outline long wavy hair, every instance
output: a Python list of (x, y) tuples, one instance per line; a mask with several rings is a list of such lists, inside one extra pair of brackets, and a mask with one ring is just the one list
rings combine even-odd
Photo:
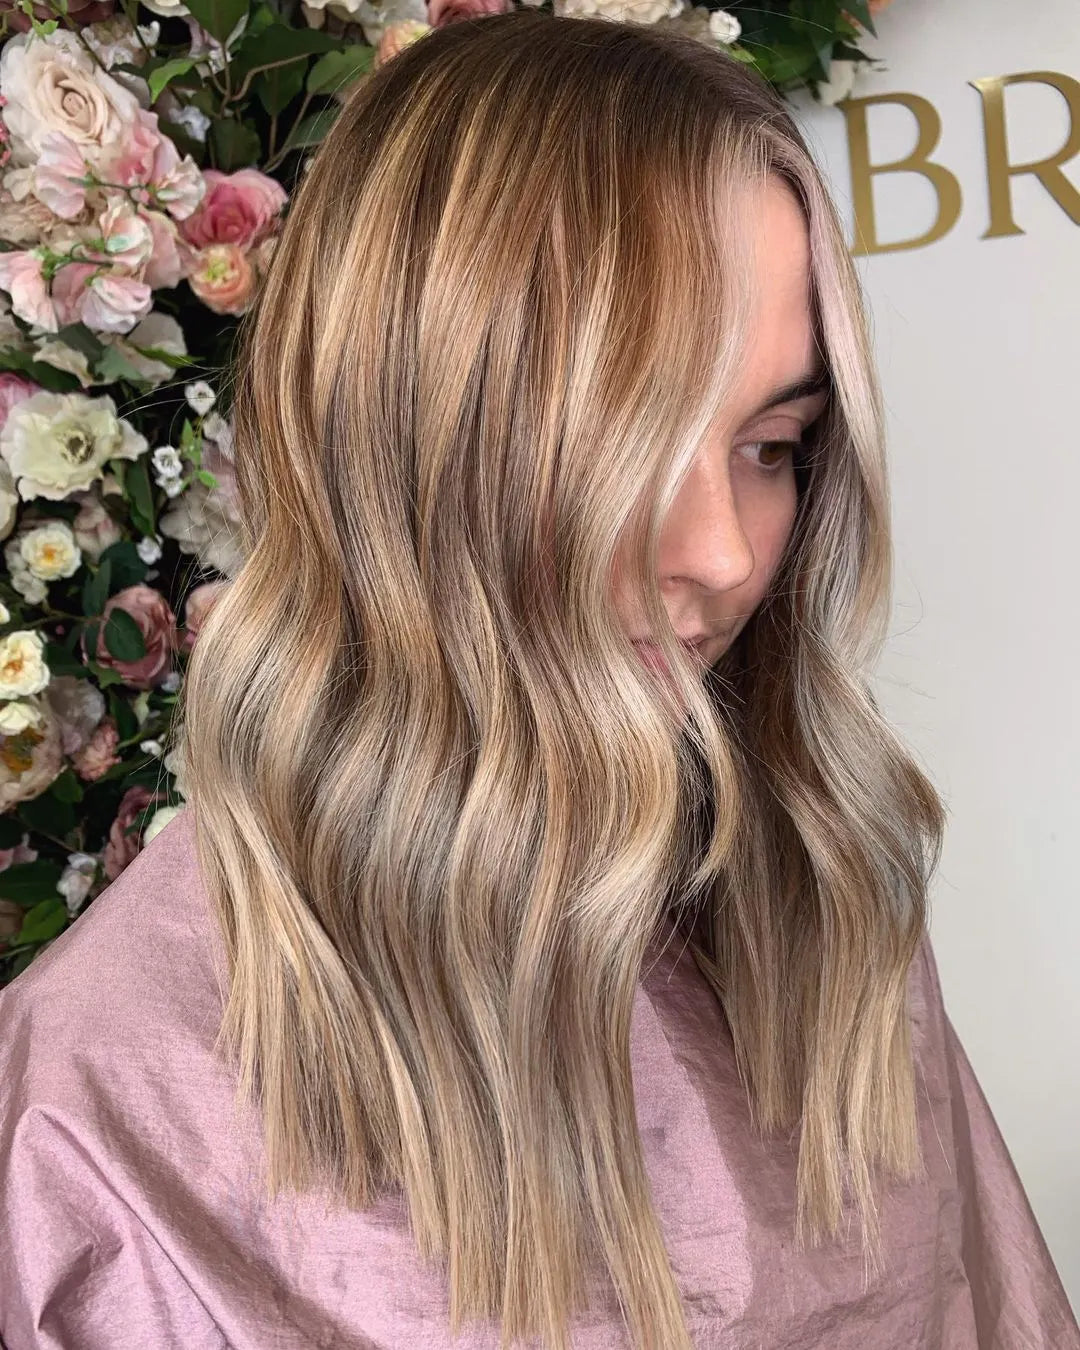
[[(796, 1247), (835, 1237), (852, 1198), (860, 1211), (868, 1271), (881, 1272), (877, 1184), (922, 1174), (905, 981), (922, 934), (946, 816), (940, 798), (879, 711), (867, 680), (888, 631), (892, 562), (883, 418), (860, 287), (826, 186), (781, 98), (731, 55), (672, 30), (519, 11), (434, 29), (356, 86), (298, 185), (264, 289), (243, 322), (232, 402), (244, 561), (204, 623), (182, 690), (177, 735), (202, 871), (229, 960), (219, 1047), (234, 1056), (239, 1097), (261, 1104), (269, 1194), (322, 1184), (347, 1207), (368, 1207), (382, 1187), (402, 1187), (419, 1252), (446, 1260), (452, 1329), (475, 1317), (500, 1318), (503, 1336), (566, 1347), (588, 1267), (607, 1273), (637, 1347), (684, 1350), (692, 1345), (650, 1191), (635, 1115), (629, 1048), (632, 1004), (648, 945), (670, 919), (721, 1000), (756, 1129), (798, 1131)], [(771, 175), (789, 184), (804, 208), (811, 242), (813, 307), (830, 393), (799, 474), (795, 528), (770, 590), (724, 658), (703, 674), (677, 644), (656, 579), (659, 529), (739, 368), (751, 319), (755, 206)], [(670, 687), (641, 665), (612, 605), (613, 562), (621, 547), (675, 677)]]

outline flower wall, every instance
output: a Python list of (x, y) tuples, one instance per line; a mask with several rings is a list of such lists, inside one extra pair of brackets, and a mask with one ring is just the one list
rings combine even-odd
[[(78, 916), (185, 803), (183, 772), (169, 748), (174, 705), (201, 622), (242, 563), (227, 387), (236, 331), (269, 269), (291, 191), (354, 84), (437, 27), (515, 8), (511, 0), (314, 0), (156, 0), (152, 3), (0, 0), (0, 638), (0, 983), (10, 980)], [(724, 8), (667, 0), (542, 0), (548, 12), (678, 28), (755, 66), (782, 91), (805, 87), (827, 103), (844, 96), (865, 56), (857, 44), (887, 0), (732, 0)]]

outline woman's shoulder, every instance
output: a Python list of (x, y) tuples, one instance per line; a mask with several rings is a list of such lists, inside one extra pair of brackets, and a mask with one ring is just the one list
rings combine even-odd
[(198, 868), (192, 811), (187, 807), (169, 821), (73, 923), (0, 993), (0, 1080), (20, 1081), (23, 1093), (35, 1094), (49, 1083), (58, 1089), (64, 1080), (83, 1076), (98, 1062), (114, 1072), (126, 1062), (142, 1063), (160, 1037), (202, 1036), (220, 1003), (216, 932)]

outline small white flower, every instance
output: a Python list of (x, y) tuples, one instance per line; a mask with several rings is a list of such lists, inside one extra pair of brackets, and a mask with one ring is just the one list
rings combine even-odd
[[(174, 669), (158, 686), (159, 691), (166, 693), (174, 693), (179, 689), (181, 682), (181, 677), (180, 672)], [(167, 760), (165, 765), (168, 767)]]
[(711, 11), (709, 19), (709, 27), (712, 35), (720, 44), (729, 45), (737, 41), (741, 35), (742, 30), (740, 21), (736, 16), (725, 10), (721, 9)]
[(82, 563), (82, 554), (71, 527), (66, 521), (56, 520), (43, 523), (27, 530), (19, 539), (19, 552), (31, 575), (45, 582), (72, 576)]
[(5, 624), (10, 621), (11, 616), (7, 606), (0, 602), (0, 624)]
[(201, 416), (209, 412), (216, 400), (216, 393), (207, 381), (197, 381), (185, 385), (184, 390), (185, 397), (189, 405)]
[(34, 630), (17, 630), (0, 639), (0, 699), (15, 699), (38, 693), (48, 686), (51, 676), (44, 658), (44, 640), (41, 634)]
[(99, 861), (94, 855), (79, 852), (68, 854), (68, 864), (57, 884), (57, 890), (65, 899), (70, 918), (74, 918), (85, 902), (93, 883)]
[(160, 484), (164, 491), (166, 496), (171, 499), (179, 495), (183, 490), (184, 485), (182, 479), (176, 478), (172, 478), (165, 481)]
[(176, 448), (170, 445), (164, 445), (155, 448), (151, 454), (151, 461), (159, 485), (163, 485), (165, 480), (175, 478), (183, 474), (183, 462), (179, 452)]
[(161, 539), (157, 536), (143, 536), (136, 546), (136, 550), (141, 560), (149, 566), (159, 560), (162, 555)]
[(817, 83), (817, 93), (819, 101), (826, 106), (832, 106), (846, 99), (853, 90), (856, 74), (856, 62), (838, 59), (831, 61), (829, 69), (829, 80)]
[(157, 758), (161, 757), (163, 753), (163, 748), (160, 742), (154, 739), (148, 739), (140, 742), (139, 747), (143, 753)]
[(165, 120), (181, 127), (196, 141), (205, 141), (212, 119), (194, 104), (179, 105)]
[(0, 708), (0, 734), (7, 736), (16, 735), (29, 727), (37, 727), (45, 720), (41, 710), (26, 701), (12, 701)]

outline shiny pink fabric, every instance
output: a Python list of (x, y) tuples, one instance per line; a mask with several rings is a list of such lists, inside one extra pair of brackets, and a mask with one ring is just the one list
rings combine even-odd
[[(387, 1196), (367, 1212), (326, 1212), (313, 1195), (268, 1202), (258, 1192), (260, 1137), (254, 1113), (234, 1114), (232, 1081), (211, 1052), (222, 1004), (214, 970), (219, 948), (199, 880), (190, 808), (169, 823), (74, 925), (0, 996), (0, 1333), (7, 1350), (310, 1350), (496, 1350), (499, 1336), (491, 1325), (472, 1326), (451, 1342), (445, 1281), (414, 1254), (401, 1198)], [(720, 1006), (677, 940), (651, 954), (641, 977), (632, 1026), (632, 1056), (640, 1129), (655, 1200), (697, 1347), (716, 1350), (1079, 1350), (1080, 1333), (1012, 1161), (945, 1011), (932, 951), (924, 941), (910, 981), (927, 1180), (888, 1192), (882, 1210), (888, 1264), (885, 1275), (864, 1290), (856, 1223), (849, 1241), (801, 1255), (793, 1251), (794, 1140), (760, 1143), (752, 1132)], [(573, 1329), (574, 1350), (614, 1350), (631, 1345), (614, 1304), (598, 1303)]]

